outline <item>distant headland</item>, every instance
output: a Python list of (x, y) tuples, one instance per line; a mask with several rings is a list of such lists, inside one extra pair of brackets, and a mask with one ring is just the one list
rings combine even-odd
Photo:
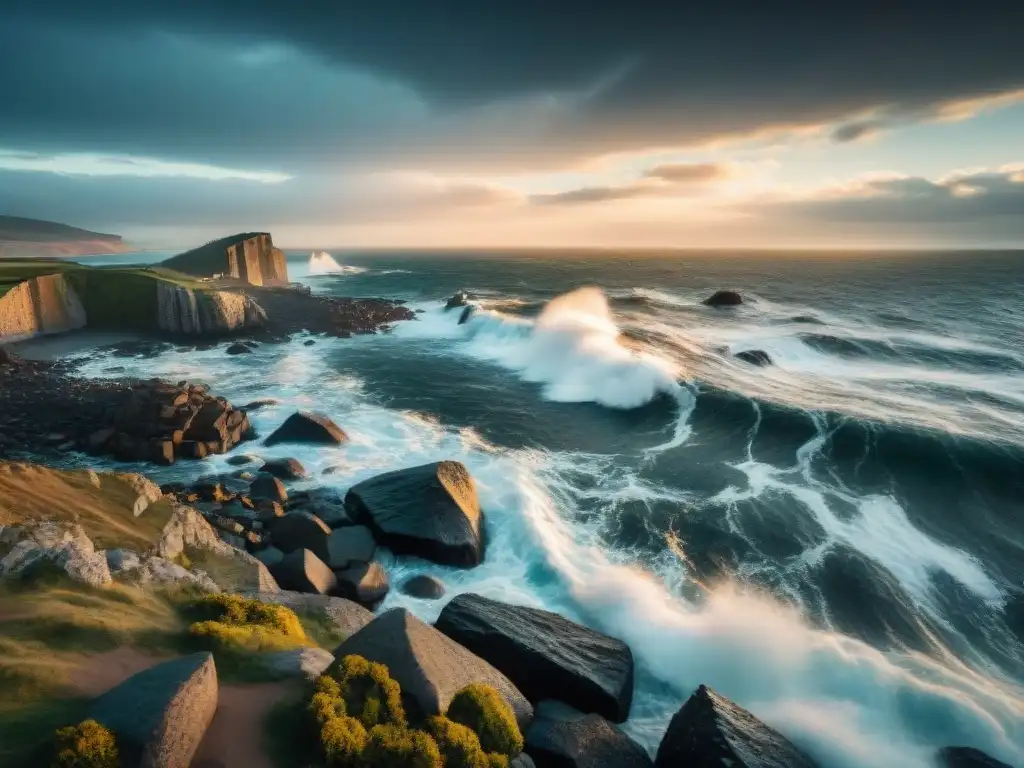
[(91, 231), (55, 222), (18, 217), (0, 215), (0, 257), (52, 257), (124, 252), (129, 250), (119, 235)]

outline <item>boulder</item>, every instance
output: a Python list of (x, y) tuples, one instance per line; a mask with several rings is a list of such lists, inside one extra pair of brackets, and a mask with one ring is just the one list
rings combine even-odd
[(330, 418), (323, 414), (307, 411), (299, 411), (292, 415), (264, 441), (265, 445), (269, 446), (281, 443), (311, 443), (316, 444), (339, 445), (347, 440), (346, 434)]
[(719, 290), (703, 301), (703, 304), (713, 307), (729, 307), (743, 304), (742, 296), (738, 292), (730, 290)]
[(287, 491), (281, 480), (271, 474), (261, 471), (256, 477), (249, 488), (249, 497), (255, 500), (267, 500), (279, 502), (283, 502), (287, 500), (288, 496)]
[(937, 764), (943, 768), (1013, 768), (1009, 764), (996, 760), (980, 750), (968, 747), (957, 747), (953, 746), (940, 749), (937, 754)]
[[(544, 701), (539, 704), (534, 721), (525, 734), (525, 750), (533, 760), (537, 768), (651, 768), (652, 762), (645, 750), (607, 720), (596, 714), (583, 714), (557, 701)], [(679, 762), (676, 768), (711, 768), (711, 764)], [(715, 763), (715, 767), (730, 765), (727, 763)]]
[(468, 567), (478, 565), (484, 557), (484, 516), (479, 504), (473, 480), (465, 466), (456, 461), (443, 461), (386, 473), (361, 482), (351, 488), (344, 499), (351, 519), (370, 527), (378, 541), (398, 554), (412, 554), (444, 564)]
[(374, 620), (374, 615), (364, 607), (344, 598), (315, 594), (308, 594), (283, 590), (278, 592), (261, 594), (247, 593), (247, 595), (263, 602), (284, 605), (296, 611), (319, 613), (327, 618), (338, 632), (347, 637), (354, 634)]
[(195, 587), (205, 592), (216, 593), (221, 592), (221, 588), (203, 571), (191, 571), (178, 564), (159, 557), (154, 556), (147, 558), (139, 563), (138, 567), (121, 570), (120, 575), (141, 586), (150, 586), (183, 585)]
[(468, 294), (464, 291), (460, 290), (447, 300), (445, 307), (446, 311), (454, 308), (467, 306), (469, 299)]
[(279, 549), (273, 546), (269, 546), (255, 552), (253, 556), (267, 567), (272, 569), (284, 559), (284, 553)]
[(268, 473), (282, 480), (299, 480), (307, 477), (307, 473), (303, 465), (296, 458), (267, 459), (259, 471)]
[(472, 682), (490, 685), (509, 703), (516, 715), (520, 728), (525, 732), (533, 717), (532, 706), (510, 680), (495, 668), (437, 630), (421, 621), (404, 609), (396, 608), (383, 613), (336, 648), (334, 652), (336, 660), (353, 653), (385, 665), (419, 715), (428, 716), (443, 714), (457, 692)]
[(634, 660), (630, 649), (624, 642), (569, 620), (557, 614), (534, 608), (510, 605), (467, 592), (456, 596), (444, 608), (435, 624), (436, 628), (499, 669), (533, 702), (556, 698), (583, 712), (593, 712), (615, 722), (623, 722), (628, 718), (633, 694)]
[(235, 343), (230, 345), (225, 349), (225, 353), (229, 355), (251, 354), (252, 350), (246, 345), (242, 343)]
[(243, 406), (241, 410), (248, 411), (254, 411), (266, 407), (278, 404), (280, 402), (273, 398), (262, 398), (250, 402)]
[(466, 306), (462, 311), (459, 318), (458, 325), (462, 325), (467, 323), (470, 319), (474, 313), (476, 307), (470, 306)]
[(123, 549), (112, 549), (105, 552), (108, 567), (112, 574), (133, 570), (141, 565), (141, 559), (139, 555), (131, 550)]
[(436, 578), (425, 574), (420, 574), (409, 578), (401, 585), (400, 590), (404, 594), (421, 599), (438, 599), (444, 596), (446, 591), (443, 582)]
[(227, 464), (235, 466), (250, 464), (258, 460), (257, 457), (247, 454), (241, 454), (229, 457), (226, 461)]
[(187, 768), (216, 712), (218, 700), (218, 681), (212, 653), (202, 652), (158, 664), (129, 678), (97, 699), (90, 708), (89, 716), (115, 733), (123, 765), (144, 768)]
[(299, 549), (308, 549), (327, 564), (330, 560), (328, 540), (332, 533), (330, 528), (314, 515), (303, 512), (290, 512), (280, 517), (271, 520), (266, 524), (274, 545), (286, 554)]
[(729, 765), (738, 768), (816, 768), (816, 764), (779, 733), (730, 700), (701, 685), (673, 717), (658, 749), (655, 764), (657, 768), (678, 768), (682, 766), (710, 766)]
[(283, 589), (308, 593), (327, 594), (335, 590), (337, 583), (336, 577), (329, 567), (313, 553), (306, 549), (298, 549), (286, 555), (271, 571), (278, 583)]
[(349, 568), (353, 566), (366, 563), (372, 560), (377, 548), (376, 542), (370, 529), (365, 526), (349, 526), (335, 529), (329, 536), (327, 542), (328, 555), (327, 564), (334, 570)]
[(334, 662), (334, 656), (328, 651), (321, 648), (305, 647), (272, 653), (262, 654), (258, 657), (263, 666), (282, 675), (292, 677), (302, 677), (311, 682), (321, 675)]
[(335, 571), (337, 582), (336, 592), (341, 596), (367, 606), (377, 606), (386, 596), (390, 587), (387, 575), (379, 562), (362, 563), (345, 569)]
[(768, 353), (762, 350), (745, 350), (735, 353), (734, 356), (738, 359), (756, 366), (765, 366), (770, 365), (772, 361)]

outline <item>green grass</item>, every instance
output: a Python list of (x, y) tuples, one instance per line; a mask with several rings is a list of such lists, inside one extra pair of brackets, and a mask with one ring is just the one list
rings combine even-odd
[(81, 525), (98, 549), (127, 548), (137, 551), (147, 551), (155, 545), (172, 513), (170, 504), (163, 499), (151, 505), (136, 519), (132, 510), (136, 495), (127, 481), (114, 474), (102, 474), (100, 489), (92, 485), (86, 472), (60, 471), (36, 465), (0, 462), (0, 524), (19, 525), (47, 520), (75, 522)]

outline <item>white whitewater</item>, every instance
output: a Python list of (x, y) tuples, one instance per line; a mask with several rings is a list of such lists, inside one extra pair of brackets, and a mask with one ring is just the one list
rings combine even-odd
[(313, 276), (333, 275), (342, 274), (358, 274), (366, 271), (364, 268), (340, 264), (329, 254), (325, 252), (315, 252), (310, 255), (308, 266), (308, 275)]

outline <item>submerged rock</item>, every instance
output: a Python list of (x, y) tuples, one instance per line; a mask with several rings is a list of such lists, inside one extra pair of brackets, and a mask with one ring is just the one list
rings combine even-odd
[(316, 444), (339, 445), (346, 441), (347, 437), (343, 430), (339, 427), (326, 415), (309, 411), (299, 411), (292, 415), (263, 442), (268, 446), (280, 443), (311, 443)]
[(779, 733), (730, 700), (701, 685), (673, 717), (658, 749), (655, 764), (657, 768), (681, 768), (685, 766), (732, 766), (736, 768), (817, 768), (817, 764)]
[(520, 727), (525, 732), (533, 717), (533, 708), (511, 681), (495, 668), (437, 630), (421, 621), (404, 609), (396, 608), (383, 613), (335, 649), (334, 654), (337, 660), (354, 653), (372, 661), (384, 664), (407, 698), (416, 706), (418, 715), (427, 716), (443, 714), (456, 693), (471, 683), (479, 683), (492, 686), (513, 709)]
[(944, 747), (937, 754), (937, 763), (942, 768), (1013, 768), (1009, 764), (996, 760), (980, 750), (968, 747)]
[(762, 350), (745, 350), (735, 353), (734, 356), (738, 359), (756, 366), (765, 366), (770, 365), (772, 361), (768, 353)]
[(379, 542), (400, 554), (412, 554), (444, 564), (467, 567), (478, 565), (484, 557), (484, 516), (479, 504), (474, 482), (465, 466), (456, 461), (443, 461), (382, 474), (353, 486), (346, 495), (345, 503), (351, 518), (370, 527)]
[(217, 674), (212, 653), (202, 652), (158, 664), (131, 677), (96, 700), (90, 709), (89, 716), (115, 733), (123, 765), (151, 768), (183, 768), (189, 765), (217, 709), (218, 697)]
[(624, 722), (628, 717), (633, 695), (634, 661), (630, 648), (621, 641), (544, 610), (506, 604), (474, 594), (459, 594), (445, 606), (435, 624), (436, 628), (499, 669), (533, 702), (556, 698), (584, 712), (595, 712), (615, 722)]
[(738, 292), (730, 290), (719, 290), (701, 302), (705, 305), (713, 307), (724, 307), (735, 306), (743, 304), (742, 296)]
[[(525, 735), (525, 748), (538, 768), (652, 768), (652, 761), (643, 748), (606, 720), (598, 715), (581, 713), (557, 701), (544, 701), (538, 706), (535, 719)], [(676, 768), (712, 768), (711, 764), (680, 762)], [(730, 764), (722, 763), (723, 768)]]
[(252, 354), (250, 347), (242, 343), (236, 343), (229, 345), (225, 350), (226, 355)]
[(400, 586), (400, 591), (407, 595), (421, 599), (438, 599), (444, 596), (446, 592), (444, 584), (438, 578), (423, 574), (419, 574), (408, 579)]

